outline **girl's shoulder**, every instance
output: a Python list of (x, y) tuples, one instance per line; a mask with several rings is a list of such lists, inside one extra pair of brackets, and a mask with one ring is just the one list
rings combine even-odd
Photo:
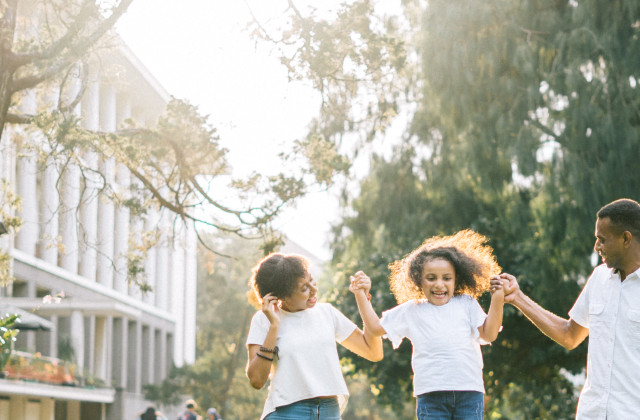
[(413, 299), (399, 304), (387, 310), (383, 311), (385, 314), (389, 314), (409, 312), (417, 310), (422, 306), (426, 304), (426, 301), (415, 299)]

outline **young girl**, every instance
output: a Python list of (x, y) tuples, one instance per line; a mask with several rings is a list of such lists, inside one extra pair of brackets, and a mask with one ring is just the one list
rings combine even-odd
[[(339, 420), (346, 403), (348, 393), (339, 362), (336, 342), (353, 352), (372, 361), (377, 361), (383, 358), (381, 339), (370, 334), (365, 328), (364, 332), (332, 305), (318, 302), (316, 283), (309, 272), (307, 260), (300, 256), (275, 253), (265, 258), (254, 268), (251, 284), (257, 297), (261, 302), (261, 309), (253, 317), (247, 339), (248, 359), (246, 372), (252, 386), (258, 389), (262, 388), (270, 377), (271, 383), (261, 419), (274, 420)], [(368, 302), (364, 289), (354, 290), (359, 306)]]
[[(484, 236), (466, 229), (451, 236), (430, 238), (403, 259), (391, 264), (390, 287), (399, 305), (384, 312), (380, 320), (370, 304), (358, 305), (367, 331), (378, 336), (386, 335), (396, 349), (406, 336), (412, 343), (413, 349), (412, 359), (414, 394), (417, 398), (417, 416), (418, 420), (435, 419), (482, 419), (484, 408), (484, 388), (482, 376), (483, 361), (479, 344), (487, 344), (495, 340), (501, 327), (504, 301), (504, 292), (501, 284), (491, 285), (491, 304), (487, 315), (475, 299), (490, 287), (490, 277), (499, 274), (500, 269)], [(368, 294), (371, 285), (370, 279), (361, 271), (351, 278), (350, 291), (355, 292), (362, 288)]]

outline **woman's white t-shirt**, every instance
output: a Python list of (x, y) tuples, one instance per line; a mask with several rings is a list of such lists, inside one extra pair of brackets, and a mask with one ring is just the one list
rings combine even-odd
[[(348, 398), (348, 392), (340, 366), (336, 343), (346, 340), (357, 327), (353, 322), (328, 303), (318, 303), (312, 308), (292, 313), (280, 309), (281, 319), (276, 344), (278, 348), (278, 358), (274, 360), (270, 376), (271, 382), (261, 419), (276, 409), (276, 407), (288, 405), (301, 400), (324, 396), (338, 396), (342, 413)], [(271, 323), (263, 312), (259, 311), (253, 316), (247, 340), (247, 345), (252, 344), (263, 345)]]
[(405, 336), (411, 341), (413, 346), (412, 360), (414, 392), (414, 396), (435, 391), (472, 391), (485, 392), (482, 375), (483, 361), (481, 351), (478, 327), (484, 323), (486, 315), (477, 301), (469, 295), (453, 296), (445, 305), (434, 305), (425, 300), (415, 300), (409, 301), (382, 313), (381, 323), (394, 348), (398, 348)]

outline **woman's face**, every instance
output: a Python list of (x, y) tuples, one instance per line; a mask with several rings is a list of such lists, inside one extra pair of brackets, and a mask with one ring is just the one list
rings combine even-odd
[(296, 287), (292, 295), (282, 299), (281, 308), (286, 311), (291, 312), (296, 312), (314, 307), (317, 302), (317, 292), (318, 290), (315, 281), (308, 272), (305, 277), (299, 279)]
[(448, 260), (441, 258), (436, 258), (425, 262), (423, 269), (421, 287), (426, 299), (432, 304), (439, 306), (446, 304), (454, 296), (455, 282), (455, 271), (453, 266)]

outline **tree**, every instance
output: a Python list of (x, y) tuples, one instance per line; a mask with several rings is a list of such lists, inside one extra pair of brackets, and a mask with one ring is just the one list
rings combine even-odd
[[(74, 110), (82, 99), (91, 68), (101, 56), (113, 52), (121, 42), (111, 29), (133, 0), (100, 1), (50, 0), (35, 2), (8, 0), (0, 4), (0, 134), (20, 152), (35, 157), (39, 169), (53, 168), (59, 177), (55, 185), (61, 196), (65, 186), (65, 176), (72, 170), (79, 173), (84, 187), (79, 202), (90, 199), (92, 187), (120, 207), (125, 207), (136, 217), (153, 208), (171, 211), (175, 222), (189, 223), (215, 231), (231, 232), (244, 237), (263, 237), (265, 250), (274, 249), (280, 242), (279, 235), (272, 230), (270, 224), (282, 206), (304, 193), (304, 184), (299, 177), (281, 174), (266, 176), (254, 173), (245, 179), (234, 179), (226, 160), (226, 150), (220, 146), (216, 131), (194, 105), (173, 98), (158, 122), (148, 122), (143, 126), (132, 120), (112, 133), (87, 128)], [(146, 287), (141, 266), (146, 250), (154, 243), (151, 235), (140, 235), (134, 242), (129, 254), (129, 280)], [(97, 156), (117, 167), (124, 167), (131, 178), (131, 186), (124, 191), (117, 189), (107, 171), (91, 160), (89, 156)], [(55, 91), (55, 104), (39, 102), (36, 110), (24, 110), (25, 98), (37, 91)], [(8, 217), (20, 209), (16, 201), (11, 209), (2, 210)], [(61, 206), (57, 211), (75, 211)], [(13, 193), (7, 190), (4, 195), (11, 199)], [(9, 137), (6, 129), (13, 129)], [(19, 220), (11, 225), (18, 227)]]
[[(605, 6), (595, 2), (524, 1), (502, 0), (472, 3), (460, 1), (403, 1), (401, 13), (382, 15), (374, 1), (358, 0), (347, 3), (333, 19), (305, 16), (290, 2), (291, 22), (283, 32), (283, 60), (293, 67), (292, 76), (311, 79), (324, 95), (323, 109), (307, 138), (324, 140), (344, 153), (352, 150), (340, 142), (362, 144), (373, 139), (388, 141), (382, 129), (395, 122), (392, 114), (376, 132), (359, 128), (375, 126), (385, 106), (393, 102), (398, 118), (409, 113), (409, 122), (391, 159), (373, 157), (370, 175), (361, 182), (359, 195), (345, 189), (346, 218), (335, 229), (334, 271), (343, 278), (358, 268), (367, 269), (381, 291), (374, 295), (374, 307), (382, 311), (394, 304), (385, 287), (388, 263), (410, 251), (427, 237), (470, 227), (489, 237), (504, 270), (518, 275), (523, 288), (542, 305), (557, 313), (566, 314), (591, 269), (592, 235), (596, 209), (619, 196), (638, 199), (638, 177), (619, 175), (632, 173), (640, 148), (637, 138), (638, 122), (637, 25), (640, 3), (616, 1)], [(497, 343), (484, 349), (487, 387), (493, 409), (530, 418), (571, 418), (573, 408), (556, 402), (574, 399), (573, 387), (564, 373), (584, 370), (586, 347), (568, 352), (544, 337), (513, 309), (505, 311), (505, 329)], [(373, 378), (391, 403), (398, 394), (409, 396), (407, 355), (402, 347), (377, 366), (356, 364)], [(351, 61), (383, 50), (379, 61), (362, 61), (358, 72)], [(386, 36), (402, 48), (376, 48)], [(323, 56), (332, 63), (332, 72), (323, 69)], [(361, 121), (350, 118), (361, 109)], [(382, 75), (378, 78), (354, 77), (372, 74)], [(272, 32), (265, 39), (279, 40)], [(342, 293), (335, 298), (345, 303)]]
[(252, 268), (262, 254), (259, 241), (242, 239), (228, 234), (208, 238), (208, 242), (216, 242), (216, 248), (236, 257), (232, 258), (218, 256), (203, 247), (199, 248), (198, 259), (197, 343), (195, 364), (175, 370), (163, 384), (146, 386), (146, 397), (152, 401), (167, 403), (179, 401), (182, 395), (192, 395), (203, 408), (216, 407), (223, 418), (256, 418), (260, 416), (266, 395), (266, 389), (257, 391), (252, 388), (244, 373), (246, 362), (246, 339), (251, 318), (256, 310), (247, 300), (248, 282)]
[[(16, 113), (15, 108), (19, 93), (56, 79), (67, 78), (79, 60), (86, 57), (98, 44), (100, 40), (126, 11), (133, 0), (97, 1), (86, 0), (79, 2), (72, 0), (46, 0), (38, 4), (17, 0), (5, 0), (1, 6), (0, 51), (0, 135), (4, 133), (6, 123), (29, 123), (35, 116)], [(37, 36), (17, 30), (18, 18), (40, 14), (49, 24), (37, 30)], [(70, 103), (58, 103), (58, 110), (66, 109), (78, 98), (74, 98)], [(34, 27), (24, 28), (32, 31)], [(41, 38), (42, 43), (35, 42)]]

